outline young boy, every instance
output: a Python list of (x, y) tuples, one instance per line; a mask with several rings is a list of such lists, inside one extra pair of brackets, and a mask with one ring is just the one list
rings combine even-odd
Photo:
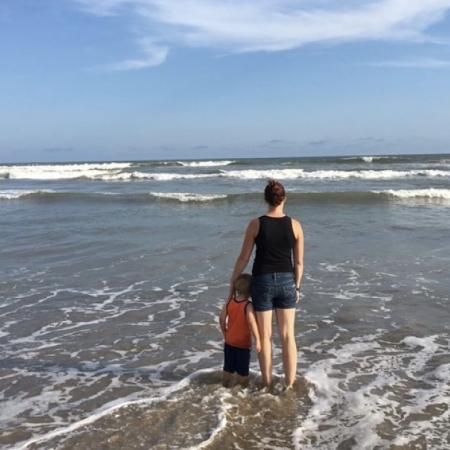
[(223, 385), (226, 387), (230, 386), (234, 372), (237, 373), (237, 381), (245, 387), (248, 383), (250, 358), (250, 351), (252, 343), (252, 334), (255, 341), (256, 352), (260, 353), (260, 339), (253, 307), (249, 299), (251, 291), (251, 275), (247, 274), (241, 274), (236, 280), (234, 286), (234, 295), (223, 308), (220, 314), (219, 320), (221, 329), (225, 339), (224, 352)]

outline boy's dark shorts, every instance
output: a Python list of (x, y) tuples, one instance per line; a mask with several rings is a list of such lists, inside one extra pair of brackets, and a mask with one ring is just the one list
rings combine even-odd
[(231, 346), (225, 343), (224, 350), (224, 363), (223, 370), (230, 373), (236, 373), (241, 376), (249, 376), (250, 354), (250, 349), (244, 349)]

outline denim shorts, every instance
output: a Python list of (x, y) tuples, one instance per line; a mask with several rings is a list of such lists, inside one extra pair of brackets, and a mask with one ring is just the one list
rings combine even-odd
[(280, 273), (270, 273), (253, 276), (251, 288), (252, 302), (254, 308), (256, 312), (268, 311), (274, 309), (282, 309), (295, 308), (297, 298), (294, 274), (290, 272), (284, 272)]

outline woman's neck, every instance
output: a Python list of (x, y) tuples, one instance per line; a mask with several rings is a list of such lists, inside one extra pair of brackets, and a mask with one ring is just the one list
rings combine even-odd
[(284, 206), (282, 205), (278, 205), (280, 206), (273, 207), (269, 207), (267, 214), (267, 216), (274, 217), (282, 217), (285, 215), (284, 212)]

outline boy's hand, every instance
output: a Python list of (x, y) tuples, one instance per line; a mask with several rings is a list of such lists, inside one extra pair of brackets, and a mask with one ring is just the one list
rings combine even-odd
[(255, 341), (255, 349), (257, 353), (260, 353), (261, 351), (261, 344), (259, 339)]

